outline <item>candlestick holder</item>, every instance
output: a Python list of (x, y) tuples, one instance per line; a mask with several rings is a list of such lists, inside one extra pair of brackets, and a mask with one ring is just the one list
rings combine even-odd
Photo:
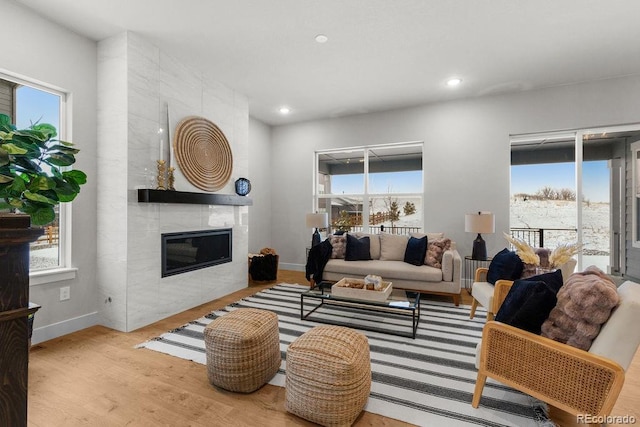
[(168, 170), (168, 187), (167, 189), (171, 191), (175, 191), (174, 182), (175, 181), (174, 172), (175, 168), (173, 167), (169, 167)]
[(157, 160), (157, 190), (166, 190), (165, 183), (165, 175), (166, 169), (165, 160)]

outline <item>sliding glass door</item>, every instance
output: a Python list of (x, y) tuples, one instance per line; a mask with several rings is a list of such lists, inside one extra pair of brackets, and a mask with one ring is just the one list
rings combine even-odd
[(513, 138), (511, 148), (511, 185), (510, 226), (512, 235), (526, 241), (532, 246), (553, 248), (566, 243), (575, 243), (578, 238), (577, 207), (576, 188), (575, 133), (550, 134)]
[(631, 213), (625, 200), (629, 185), (625, 177), (625, 159), (629, 150), (629, 141), (640, 138), (640, 125), (521, 135), (511, 136), (511, 193), (510, 220), (511, 234), (527, 241), (533, 246), (542, 246), (552, 249), (563, 243), (581, 243), (583, 248), (578, 257), (578, 270), (594, 265), (611, 274), (625, 274), (625, 224)]

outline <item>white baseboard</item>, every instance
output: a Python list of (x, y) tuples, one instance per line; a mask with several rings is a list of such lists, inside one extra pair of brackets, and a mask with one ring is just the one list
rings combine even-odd
[(299, 271), (305, 271), (305, 265), (300, 264), (288, 263), (280, 263), (278, 267), (284, 270)]
[(36, 344), (87, 328), (99, 324), (99, 319), (98, 312), (94, 312), (85, 315), (70, 319), (60, 322), (34, 329), (32, 336), (32, 345)]

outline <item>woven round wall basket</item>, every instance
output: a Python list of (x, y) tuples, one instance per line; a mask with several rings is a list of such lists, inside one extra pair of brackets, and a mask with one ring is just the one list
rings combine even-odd
[(216, 191), (222, 188), (229, 180), (232, 172), (233, 160), (231, 149), (223, 132), (213, 122), (201, 117), (187, 117), (178, 124), (173, 143), (174, 153), (181, 171), (190, 183), (204, 191)]

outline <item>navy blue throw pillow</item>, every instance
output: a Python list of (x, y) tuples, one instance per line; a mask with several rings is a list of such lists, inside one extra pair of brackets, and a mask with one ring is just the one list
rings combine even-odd
[(498, 280), (518, 280), (521, 276), (524, 265), (522, 261), (516, 253), (505, 248), (493, 257), (488, 269), (487, 280), (489, 283), (494, 284)]
[(420, 238), (410, 237), (406, 248), (404, 258), (404, 262), (414, 265), (419, 266), (424, 264), (426, 254), (428, 245), (427, 235)]
[(370, 253), (370, 238), (366, 236), (359, 239), (347, 233), (347, 241), (345, 255), (345, 261), (370, 260), (372, 259)]
[(563, 280), (562, 271), (559, 269), (555, 270), (555, 271), (534, 276), (526, 278), (530, 281), (542, 281), (546, 283), (549, 287), (557, 293), (563, 284)]
[(515, 281), (499, 310), (495, 317), (495, 320), (539, 335), (541, 331), (541, 326), (548, 317), (550, 312), (557, 303), (556, 292), (548, 285), (544, 281), (538, 280), (523, 279)]

